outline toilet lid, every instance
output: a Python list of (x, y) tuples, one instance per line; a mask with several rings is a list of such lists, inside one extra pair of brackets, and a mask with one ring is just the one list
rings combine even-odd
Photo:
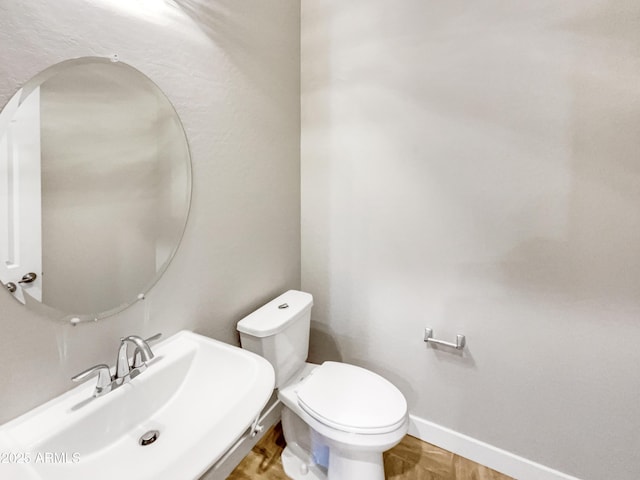
[(393, 431), (405, 422), (407, 411), (407, 403), (402, 393), (392, 384), (382, 377), (368, 370), (352, 365), (335, 362), (325, 362), (310, 375), (299, 388), (297, 393), (299, 406), (313, 418), (330, 427), (349, 432), (375, 434)]

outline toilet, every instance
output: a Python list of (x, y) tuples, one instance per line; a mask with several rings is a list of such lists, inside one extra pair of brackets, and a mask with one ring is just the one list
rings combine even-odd
[(408, 413), (406, 399), (396, 387), (384, 378), (366, 369), (345, 363), (328, 361), (320, 365), (307, 363), (309, 343), (310, 319), (313, 297), (308, 293), (290, 290), (260, 308), (241, 320), (237, 325), (242, 347), (266, 358), (274, 368), (279, 400), (283, 403), (282, 420), (283, 431), (287, 446), (281, 456), (286, 475), (295, 480), (381, 480), (385, 479), (382, 453), (398, 444), (408, 431)]

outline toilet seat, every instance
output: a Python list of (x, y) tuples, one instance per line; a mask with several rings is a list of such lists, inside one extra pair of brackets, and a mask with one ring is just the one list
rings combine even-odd
[(384, 378), (366, 369), (352, 365), (336, 362), (325, 362), (303, 381), (297, 390), (298, 405), (310, 416), (326, 426), (345, 432), (365, 434), (381, 434), (391, 432), (399, 428), (406, 422), (407, 412), (406, 399), (396, 387)]

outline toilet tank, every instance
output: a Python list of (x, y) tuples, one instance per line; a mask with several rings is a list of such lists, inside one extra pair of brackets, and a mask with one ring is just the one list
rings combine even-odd
[(289, 290), (239, 321), (237, 325), (242, 347), (263, 357), (271, 363), (275, 372), (276, 382), (276, 388), (283, 386), (296, 373), (302, 369), (308, 356), (309, 345), (310, 315), (313, 302), (312, 294), (294, 290)]

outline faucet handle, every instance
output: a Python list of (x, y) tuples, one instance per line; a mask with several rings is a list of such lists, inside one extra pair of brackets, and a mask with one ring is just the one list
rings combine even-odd
[[(141, 367), (144, 363), (142, 360), (142, 356), (140, 348), (136, 347), (133, 358), (132, 368), (137, 368)], [(162, 337), (162, 333), (158, 333), (144, 340), (146, 344), (157, 340)]]
[(72, 377), (71, 380), (75, 382), (81, 382), (97, 374), (98, 378), (97, 384), (94, 392), (94, 396), (100, 395), (106, 387), (110, 385), (112, 381), (111, 373), (109, 367), (105, 364), (99, 364), (88, 369)]
[(146, 343), (152, 342), (157, 340), (161, 338), (162, 337), (162, 333), (158, 333), (146, 339), (145, 340)]

